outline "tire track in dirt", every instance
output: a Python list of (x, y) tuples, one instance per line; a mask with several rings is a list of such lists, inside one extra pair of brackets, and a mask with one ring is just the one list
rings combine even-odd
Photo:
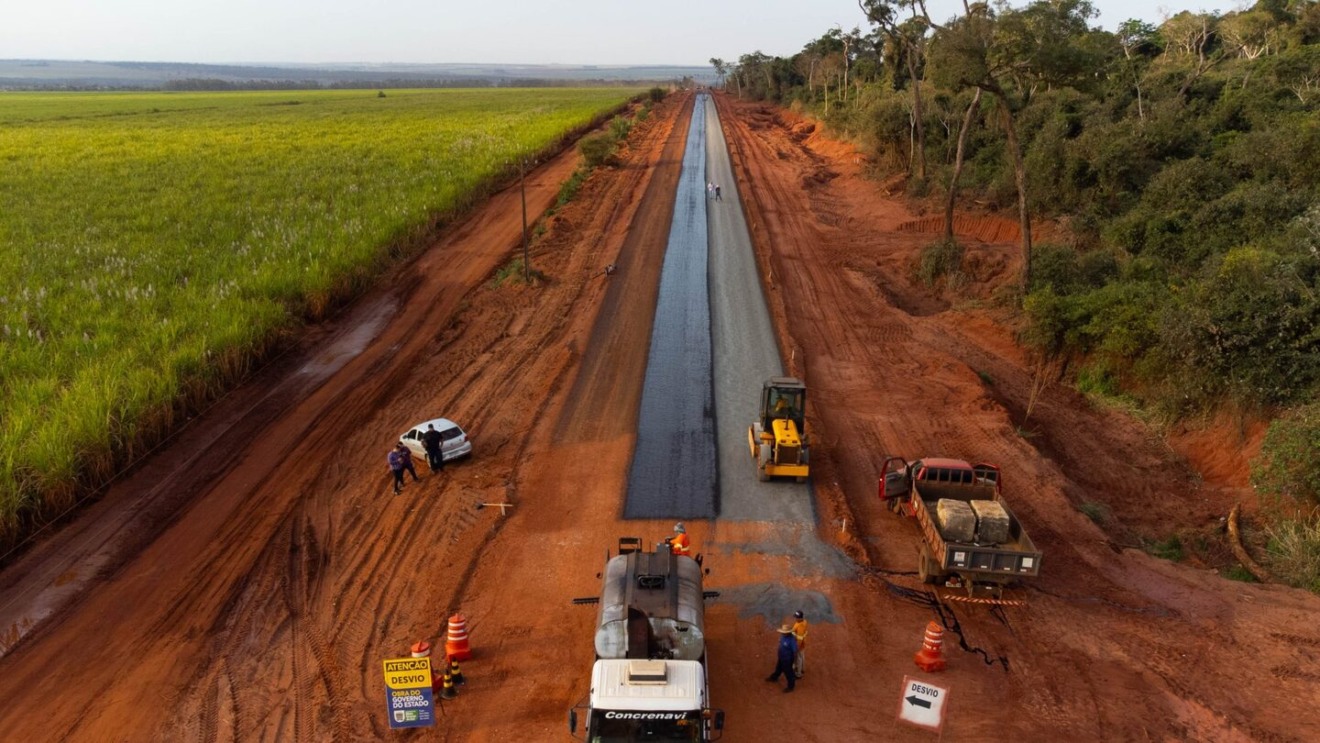
[[(959, 683), (981, 711), (1002, 707), (1006, 714), (985, 713), (979, 723), (998, 737), (1034, 738), (1044, 731), (1084, 739), (1131, 739), (1187, 736), (1203, 739), (1292, 739), (1299, 721), (1251, 709), (1225, 690), (1299, 681), (1262, 680), (1257, 654), (1279, 657), (1251, 630), (1262, 617), (1281, 618), (1299, 605), (1272, 592), (1268, 599), (1254, 589), (1119, 549), (1075, 507), (1080, 498), (1100, 499), (1118, 512), (1119, 523), (1187, 523), (1197, 500), (1196, 484), (1175, 456), (1145, 431), (1112, 411), (1096, 410), (1057, 384), (1040, 392), (1031, 418), (1044, 424), (1034, 437), (1018, 433), (1032, 391), (1032, 373), (992, 308), (960, 307), (921, 297), (926, 291), (910, 284), (921, 237), (893, 232), (914, 218), (898, 218), (892, 207), (855, 200), (851, 210), (803, 190), (840, 189), (847, 172), (822, 184), (810, 176), (820, 168), (809, 141), (791, 135), (748, 106), (727, 102), (736, 115), (723, 116), (740, 153), (741, 178), (764, 196), (749, 200), (749, 215), (768, 276), (786, 298), (777, 303), (787, 345), (804, 348), (822, 430), (841, 446), (826, 454), (838, 487), (819, 488), (829, 514), (856, 519), (869, 560), (880, 565), (909, 563), (904, 546), (918, 544), (915, 530), (885, 516), (874, 497), (876, 452), (893, 450), (910, 456), (944, 453), (997, 462), (1005, 467), (1008, 498), (1045, 554), (1040, 588), (1079, 597), (1070, 604), (1035, 598), (1006, 628), (987, 615), (965, 614), (962, 625), (987, 639), (978, 644), (1013, 657), (1015, 670), (999, 688), (965, 676)], [(843, 293), (829, 287), (840, 263), (863, 276), (872, 291)], [(800, 309), (824, 295), (835, 302), (833, 323)], [(1038, 683), (1048, 686), (1059, 704), (1021, 708)], [(869, 245), (837, 233), (834, 214), (847, 213), (847, 230), (872, 236)], [(999, 254), (1000, 247), (973, 245), (968, 252), (973, 266)], [(964, 716), (948, 738), (977, 740)], [(860, 333), (834, 327), (845, 321), (875, 329)], [(886, 346), (858, 340), (869, 333), (885, 338)], [(1135, 607), (1139, 612), (1099, 609), (1110, 604)], [(727, 124), (745, 113), (755, 124)], [(881, 323), (900, 323), (907, 330), (880, 329)], [(978, 286), (975, 296), (988, 296), (992, 287)], [(865, 423), (849, 411), (865, 411)]]
[[(375, 411), (387, 407), (394, 391), (406, 382), (425, 355), (435, 328), (445, 328), (462, 306), (462, 294), (453, 290), (466, 280), (475, 283), (492, 272), (503, 253), (481, 254), (450, 247), (443, 257), (432, 254), (403, 269), (395, 290), (400, 296), (425, 297), (425, 304), (407, 308), (373, 345), (392, 348), (392, 354), (367, 353), (348, 362), (339, 382), (315, 389), (293, 407), (303, 411), (292, 427), (286, 418), (257, 444), (266, 469), (254, 468), (252, 458), (236, 467), (224, 488), (229, 502), (217, 504), (215, 497), (195, 508), (203, 524), (216, 526), (198, 530), (190, 517), (193, 535), (181, 539), (203, 548), (185, 572), (193, 589), (176, 593), (184, 598), (154, 615), (147, 611), (142, 615), (161, 635), (214, 614), (216, 603), (227, 608), (212, 620), (212, 650), (224, 638), (234, 638), (244, 629), (256, 631), (259, 638), (275, 616), (284, 613), (286, 645), (269, 647), (286, 661), (284, 665), (308, 663), (295, 671), (301, 677), (293, 687), (309, 690), (308, 704), (340, 694), (333, 662), (326, 660), (327, 641), (320, 638), (319, 627), (302, 617), (306, 605), (327, 603), (317, 586), (325, 580), (286, 585), (287, 605), (282, 612), (257, 599), (280, 573), (289, 578), (298, 566), (270, 560), (272, 552), (280, 552), (282, 527), (289, 513), (325, 486), (318, 474), (326, 452), (335, 463), (331, 480), (338, 482), (362, 481), (362, 466), (340, 467), (339, 451), (352, 451), (355, 441), (385, 438), (399, 423), (384, 422), (384, 438)], [(342, 738), (344, 712), (338, 707), (330, 724), (322, 727), (312, 714), (300, 714), (290, 723), (273, 722), (276, 728), (303, 740), (322, 737), (320, 731)], [(529, 183), (529, 207), (535, 199), (547, 204), (558, 188), (559, 177), (552, 183)], [(390, 510), (373, 501), (365, 501), (361, 527), (343, 532), (362, 531)], [(450, 246), (493, 223), (480, 215), (456, 229)], [(509, 234), (508, 247), (516, 244), (517, 230), (506, 220), (482, 240), (481, 251), (501, 234)], [(321, 539), (324, 554), (338, 554), (330, 565), (351, 561), (351, 553)], [(546, 170), (566, 175), (577, 156), (571, 152)], [(290, 635), (297, 642), (308, 636), (313, 649), (287, 648)], [(254, 679), (263, 671), (247, 660), (242, 673)], [(259, 690), (240, 698), (240, 708), (261, 698)], [(259, 550), (249, 546), (264, 532), (272, 535)], [(427, 278), (431, 269), (444, 266), (444, 277)], [(288, 462), (317, 463), (308, 468), (288, 468)], [(246, 574), (246, 590), (229, 588)], [(190, 695), (205, 694), (206, 685), (193, 686)], [(277, 498), (275, 492), (295, 493), (290, 499)], [(468, 280), (449, 269), (461, 266)], [(255, 724), (271, 724), (273, 719), (254, 719)], [(512, 202), (507, 193), (495, 201)], [(136, 725), (152, 724), (139, 716)], [(184, 653), (201, 658), (190, 647)], [(260, 653), (247, 653), (246, 658), (261, 657)], [(173, 652), (161, 647), (158, 656)], [(311, 581), (306, 574), (294, 580)], [(342, 431), (353, 431), (345, 441)], [(408, 552), (405, 543), (397, 554)], [(212, 484), (212, 494), (221, 486)]]
[[(609, 543), (596, 533), (601, 519), (612, 521), (621, 504), (622, 480), (610, 487), (627, 470), (616, 443), (634, 424), (649, 331), (642, 297), (655, 295), (667, 226), (655, 213), (673, 209), (654, 183), (667, 180), (671, 195), (692, 102), (686, 98), (675, 103), (647, 135), (650, 142), (637, 149), (652, 159), (650, 169), (626, 168), (599, 181), (609, 191), (579, 194), (583, 217), (562, 239), (577, 241), (594, 234), (610, 236), (601, 249), (616, 252), (618, 271), (607, 279), (591, 274), (587, 288), (594, 293), (588, 310), (574, 314), (563, 332), (572, 336), (575, 355), (565, 358), (561, 373), (550, 376), (552, 390), (529, 432), (533, 457), (515, 464), (519, 504), (501, 530), (481, 547), (481, 556), (462, 577), (464, 591), (460, 598), (472, 632), (487, 642), (479, 665), (481, 683), (468, 671), (469, 683), (463, 694), (479, 694), (493, 683), (499, 691), (496, 699), (468, 708), (462, 719), (451, 718), (448, 737), (466, 740), (507, 740), (554, 736), (538, 722), (534, 728), (523, 727), (535, 719), (560, 721), (578, 680), (561, 673), (529, 673), (527, 669), (566, 668), (571, 664), (562, 656), (577, 643), (537, 641), (538, 636), (571, 637), (564, 625), (590, 619), (585, 613), (556, 610), (568, 600), (555, 588), (570, 585), (581, 561), (553, 559), (535, 562), (534, 577), (515, 581), (507, 576), (528, 571), (527, 555), (547, 550), (563, 555)], [(634, 210), (619, 210), (615, 201), (627, 199)], [(590, 494), (610, 492), (608, 503)], [(508, 699), (519, 699), (521, 704), (511, 709)]]
[[(618, 272), (609, 279), (599, 320), (595, 322), (585, 346), (592, 351), (584, 354), (581, 367), (568, 393), (569, 399), (584, 402), (568, 407), (556, 428), (555, 439), (570, 443), (606, 440), (635, 432), (636, 416), (606, 415), (594, 402), (609, 399), (621, 386), (643, 378), (658, 292), (658, 277), (665, 252), (653, 248), (665, 244), (673, 217), (672, 195), (676, 189), (687, 138), (687, 128), (670, 123), (663, 133), (663, 149), (653, 175), (627, 189), (635, 195), (629, 203), (648, 205), (632, 219), (617, 257)], [(683, 121), (690, 119), (695, 101), (687, 99), (678, 118)], [(645, 309), (640, 312), (623, 312), (624, 303)], [(617, 208), (610, 213), (609, 223), (620, 220)]]
[[(563, 738), (563, 711), (582, 695), (591, 659), (592, 612), (567, 608), (567, 596), (595, 593), (600, 547), (619, 535), (617, 511), (638, 397), (637, 335), (621, 328), (650, 328), (650, 311), (633, 307), (653, 290), (648, 243), (624, 262), (625, 226), (653, 231), (664, 199), (647, 195), (668, 166), (659, 149), (684, 101), (665, 101), (652, 121), (635, 127), (641, 159), (592, 177), (537, 251), (552, 281), (536, 290), (483, 287), (518, 241), (517, 194), (505, 192), (398, 275), (386, 302), (403, 320), (375, 330), (375, 340), (325, 382), (276, 384), (239, 394), (226, 416), (272, 393), (279, 413), (232, 428), (224, 450), (191, 456), (220, 439), (213, 427), (144, 469), (136, 487), (178, 488), (190, 506), (144, 530), (142, 555), (113, 568), (75, 605), (0, 660), (0, 728), (16, 739), (353, 739), (391, 738), (380, 708), (379, 659), (397, 655), (459, 605), (469, 615), (476, 653), (462, 696), (438, 728), (413, 737), (473, 742)], [(740, 175), (739, 190), (760, 189), (748, 212), (782, 339), (813, 387), (812, 427), (829, 443), (812, 464), (823, 517), (820, 534), (863, 562), (910, 569), (917, 534), (874, 502), (877, 453), (927, 454), (938, 434), (1004, 466), (1031, 532), (1050, 542), (1038, 596), (1006, 624), (976, 608), (957, 613), (970, 646), (1013, 658), (1009, 674), (955, 651), (944, 680), (960, 690), (944, 739), (1309, 740), (1320, 736), (1320, 723), (1277, 701), (1314, 698), (1314, 683), (1303, 672), (1314, 648), (1271, 633), (1312, 623), (1318, 600), (1298, 591), (1225, 582), (1213, 574), (1113, 548), (1106, 535), (1070, 505), (1092, 489), (1129, 520), (1147, 509), (1182, 525), (1199, 496), (1145, 484), (1175, 462), (1115, 412), (1095, 413), (1053, 388), (1040, 397), (1057, 462), (1017, 434), (1014, 407), (1029, 397), (1027, 365), (1017, 364), (1010, 333), (989, 309), (962, 306), (946, 314), (907, 270), (925, 237), (893, 230), (913, 217), (862, 180), (836, 146), (749, 107), (720, 111)], [(931, 610), (893, 599), (874, 575), (823, 585), (848, 627), (815, 626), (814, 667), (787, 709), (758, 679), (772, 646), (718, 601), (707, 611), (715, 698), (731, 710), (730, 741), (795, 737), (925, 740), (927, 732), (897, 728), (874, 708), (908, 668)], [(451, 411), (475, 432), (479, 455), (391, 499), (380, 455), (402, 428), (428, 409)], [(98, 697), (83, 715), (55, 718), (28, 713), (74, 671)], [(774, 580), (773, 562), (739, 568), (730, 561), (716, 581)], [(518, 501), (507, 518), (487, 509), (471, 521), (473, 499)], [(310, 563), (289, 551), (311, 528), (321, 558)], [(298, 687), (310, 690), (297, 722), (285, 715), (287, 694)], [(532, 177), (528, 197), (548, 205), (559, 185)], [(299, 631), (326, 652), (293, 645), (290, 616), (298, 610)], [(334, 693), (349, 722), (316, 715)], [(970, 258), (1002, 261), (1004, 246), (976, 246)], [(608, 279), (591, 274), (613, 258), (622, 272)], [(670, 525), (636, 523), (627, 531), (647, 536)], [(504, 376), (503, 356), (523, 382), (525, 395)], [(161, 722), (160, 698), (185, 721)], [(953, 434), (933, 420), (959, 419)], [(815, 179), (823, 161), (835, 177)]]

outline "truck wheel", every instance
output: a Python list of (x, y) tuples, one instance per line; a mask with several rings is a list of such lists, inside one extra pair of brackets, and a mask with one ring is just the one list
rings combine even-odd
[(765, 482), (771, 479), (767, 468), (770, 462), (773, 461), (773, 455), (770, 444), (762, 444), (760, 448), (760, 453), (758, 461), (758, 477), (760, 481)]
[(933, 557), (931, 557), (927, 548), (923, 547), (921, 550), (919, 560), (919, 576), (923, 584), (934, 585), (938, 583), (940, 576), (934, 562)]

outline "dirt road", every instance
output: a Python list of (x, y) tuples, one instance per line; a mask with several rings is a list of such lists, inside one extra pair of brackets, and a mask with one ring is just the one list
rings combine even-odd
[[(14, 740), (367, 740), (388, 738), (379, 661), (438, 634), (453, 610), (468, 615), (475, 657), (463, 667), (468, 683), (421, 740), (566, 740), (565, 712), (586, 694), (595, 612), (568, 599), (596, 593), (604, 551), (625, 533), (657, 540), (672, 523), (620, 520), (660, 272), (692, 100), (673, 95), (632, 133), (618, 166), (592, 175), (574, 203), (558, 211), (532, 253), (547, 281), (531, 289), (490, 282), (519, 240), (517, 190), (499, 194), (338, 320), (195, 422), (180, 438), (60, 534), (0, 575), (0, 612), (9, 627), (0, 664), (0, 730)], [(721, 520), (688, 524), (722, 597), (707, 613), (714, 702), (728, 712), (727, 740), (928, 740), (931, 734), (893, 723), (900, 684), (930, 618), (950, 626), (950, 669), (937, 680), (953, 690), (943, 736), (949, 740), (1312, 740), (1320, 738), (1317, 612), (1320, 600), (1304, 592), (1225, 581), (1210, 571), (1157, 561), (1132, 545), (1173, 525), (1201, 526), (1243, 495), (1243, 450), (1209, 434), (1173, 449), (1123, 414), (1095, 407), (1065, 388), (1047, 385), (1030, 411), (1033, 372), (989, 298), (1013, 276), (1012, 225), (964, 218), (975, 301), (952, 302), (912, 283), (910, 265), (934, 226), (861, 175), (857, 155), (782, 112), (720, 99), (720, 116), (785, 359), (812, 387), (814, 529), (793, 523)], [(881, 453), (961, 455), (1002, 465), (1009, 497), (1047, 557), (1027, 605), (999, 613), (914, 595), (916, 532), (875, 503), (874, 480)], [(390, 495), (384, 450), (409, 425), (441, 413), (462, 422), (475, 440), (475, 457)], [(815, 618), (807, 676), (791, 696), (766, 683), (782, 609), (795, 604)], [(544, 210), (575, 163), (569, 152), (529, 178), (529, 209)], [(108, 536), (96, 526), (117, 521), (135, 526)], [(1085, 505), (1107, 516), (1102, 528), (1079, 511)], [(513, 503), (507, 516), (477, 503)]]

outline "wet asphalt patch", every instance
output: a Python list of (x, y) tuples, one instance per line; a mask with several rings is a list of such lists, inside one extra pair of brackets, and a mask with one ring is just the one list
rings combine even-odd
[(629, 475), (623, 518), (715, 518), (719, 513), (714, 411), (711, 324), (707, 268), (708, 258), (706, 172), (706, 96), (698, 96), (692, 117), (677, 190), (673, 220), (664, 259), (639, 416), (638, 438)]

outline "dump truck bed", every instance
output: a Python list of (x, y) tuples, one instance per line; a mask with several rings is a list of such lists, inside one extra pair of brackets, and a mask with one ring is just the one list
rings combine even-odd
[[(1041, 555), (1017, 518), (1003, 500), (998, 488), (988, 484), (925, 483), (913, 480), (910, 504), (929, 552), (940, 572), (945, 574), (952, 573), (974, 581), (1002, 583), (1038, 575)], [(960, 541), (947, 538), (937, 523), (934, 513), (939, 499), (959, 500), (969, 503), (974, 500), (998, 501), (1009, 518), (1008, 541), (1000, 544), (980, 544), (975, 541)]]

